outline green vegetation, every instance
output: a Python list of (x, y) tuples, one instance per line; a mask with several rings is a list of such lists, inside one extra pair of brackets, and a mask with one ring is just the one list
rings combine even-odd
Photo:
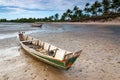
[(57, 22), (61, 21), (59, 22), (64, 21), (62, 22), (69, 21), (86, 21), (93, 20), (91, 21), (101, 20), (106, 21), (113, 18), (120, 17), (120, 0), (102, 0), (102, 2), (96, 1), (92, 4), (88, 3), (85, 4), (85, 8), (83, 10), (79, 9), (80, 8), (76, 6), (71, 10), (72, 9), (67, 9), (66, 12), (64, 12), (61, 16), (57, 13), (54, 15), (48, 17), (42, 18), (23, 18), (12, 20), (0, 19), (0, 22)]

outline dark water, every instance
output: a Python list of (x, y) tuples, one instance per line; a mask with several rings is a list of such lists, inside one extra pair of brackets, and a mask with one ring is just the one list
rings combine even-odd
[[(102, 29), (106, 29), (116, 32), (118, 34), (120, 34), (120, 25), (77, 25), (65, 24), (67, 25), (62, 25), (63, 30), (72, 31), (83, 31), (81, 30), (86, 31), (93, 31), (99, 29), (97, 30)], [(102, 27), (101, 28), (101, 26), (102, 26)]]
[(113, 31), (113, 33), (119, 36), (120, 36), (120, 26), (110, 26), (106, 28), (110, 30)]
[(68, 24), (70, 25), (67, 24), (65, 25), (61, 25), (63, 30), (65, 31), (76, 32), (90, 32), (91, 33), (98, 32), (102, 34), (104, 33), (102, 32), (106, 33), (108, 33), (104, 31), (109, 31), (110, 33), (108, 34), (112, 34), (117, 36), (120, 37), (120, 25), (74, 25)]

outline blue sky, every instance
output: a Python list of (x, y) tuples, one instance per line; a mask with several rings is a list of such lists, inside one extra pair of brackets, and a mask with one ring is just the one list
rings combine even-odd
[(68, 9), (73, 9), (73, 8), (75, 5), (79, 7), (81, 9), (83, 9), (85, 5), (87, 2), (92, 3), (97, 0), (0, 0), (0, 19), (3, 18), (10, 19), (23, 18), (21, 17), (30, 18), (28, 17), (34, 18), (32, 17), (38, 18), (42, 18), (50, 16), (56, 14), (54, 13), (59, 13), (60, 15)]

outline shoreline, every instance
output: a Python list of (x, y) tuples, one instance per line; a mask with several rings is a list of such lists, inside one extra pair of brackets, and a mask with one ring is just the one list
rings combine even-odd
[(58, 24), (77, 24), (90, 25), (120, 25), (120, 22), (49, 22), (47, 23)]
[[(92, 22), (94, 21), (79, 22), (36, 22), (39, 23), (44, 23), (42, 24), (46, 23), (59, 24), (79, 24), (92, 25), (120, 25), (120, 19), (116, 20), (103, 22), (99, 21)], [(0, 22), (1, 23), (18, 23), (19, 24), (19, 22)], [(20, 23), (20, 24), (24, 24), (24, 23)], [(28, 25), (29, 24), (31, 23), (27, 23)], [(26, 24), (26, 23), (26, 21), (25, 23)], [(33, 23), (33, 22), (32, 21), (32, 23)]]

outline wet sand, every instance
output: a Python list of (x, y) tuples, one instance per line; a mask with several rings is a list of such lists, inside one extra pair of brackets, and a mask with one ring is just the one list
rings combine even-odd
[[(0, 40), (0, 69), (0, 80), (49, 80), (119, 80), (120, 78), (120, 26), (115, 26), (97, 25), (84, 25), (76, 24), (70, 25), (72, 24), (66, 25), (68, 24), (64, 25), (60, 24), (59, 25), (53, 24), (48, 24), (46, 25), (53, 26), (51, 29), (56, 32), (52, 33), (51, 32), (45, 33), (38, 32), (30, 34), (28, 34), (34, 37), (50, 43), (56, 46), (69, 51), (74, 51), (83, 50), (82, 54), (68, 71), (60, 70), (56, 68), (42, 62), (32, 57), (26, 52), (22, 49), (19, 46), (19, 44), (16, 38), (16, 37), (9, 38)], [(60, 32), (55, 31), (59, 29)], [(62, 30), (61, 28), (62, 25)]]

